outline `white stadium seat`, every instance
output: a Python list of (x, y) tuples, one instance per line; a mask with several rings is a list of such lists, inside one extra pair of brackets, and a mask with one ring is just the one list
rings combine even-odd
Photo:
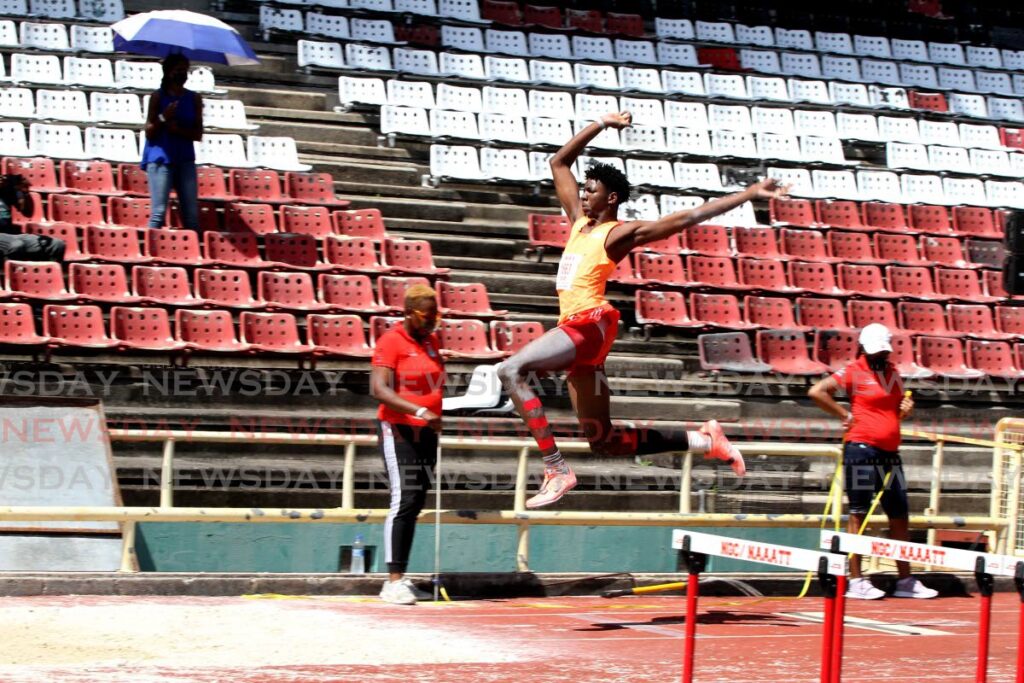
[(70, 35), (70, 49), (81, 52), (102, 53), (110, 53), (114, 51), (113, 44), (113, 33), (109, 26), (85, 26), (76, 24), (71, 26)]
[(528, 97), (525, 90), (518, 88), (502, 88), (491, 86), (484, 86), (482, 93), (482, 111), (487, 112), (524, 117), (529, 115)]
[(88, 127), (85, 132), (85, 156), (115, 162), (138, 163), (141, 158), (138, 139), (134, 130), (126, 129)]
[(78, 90), (58, 90), (38, 89), (36, 93), (36, 114), (38, 118), (64, 121), (87, 122), (92, 121), (85, 92)]
[(293, 171), (302, 172), (311, 170), (311, 165), (302, 163), (298, 159), (296, 144), (294, 138), (285, 136), (269, 137), (252, 135), (248, 139), (247, 144), (249, 161), (256, 166), (282, 171)]
[(196, 150), (196, 164), (211, 164), (224, 167), (252, 168), (256, 166), (247, 159), (245, 144), (241, 136), (236, 134), (203, 134), (202, 139), (195, 144)]
[(88, 59), (77, 57), (64, 57), (64, 70), (65, 82), (70, 85), (76, 85), (94, 88), (117, 88), (112, 65), (109, 59), (105, 58)]
[[(93, 92), (89, 94), (90, 102), (90, 111), (93, 121), (129, 125), (143, 125), (145, 121), (145, 115), (138, 95), (125, 93), (121, 94), (115, 93)], [(207, 114), (207, 108), (204, 106), (204, 120)]]
[(29, 131), (29, 147), (34, 154), (53, 157), (59, 159), (80, 159), (85, 158), (81, 129), (73, 125), (53, 125), (38, 123), (31, 123)]

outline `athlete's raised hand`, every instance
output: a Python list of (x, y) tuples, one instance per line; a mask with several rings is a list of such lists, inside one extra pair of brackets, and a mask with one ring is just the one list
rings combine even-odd
[(609, 128), (620, 129), (630, 126), (632, 122), (632, 114), (627, 111), (621, 111), (623, 112), (605, 114), (600, 117), (600, 122)]
[(764, 200), (765, 199), (777, 198), (786, 195), (790, 189), (790, 185), (784, 185), (779, 181), (773, 178), (766, 178), (750, 186), (755, 192), (755, 198)]

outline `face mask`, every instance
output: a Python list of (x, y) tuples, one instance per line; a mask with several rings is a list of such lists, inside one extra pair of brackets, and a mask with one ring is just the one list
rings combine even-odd
[(180, 86), (184, 86), (184, 85), (188, 79), (188, 73), (179, 73), (177, 74), (173, 74), (169, 79), (172, 84)]
[(877, 371), (884, 371), (888, 364), (888, 357), (884, 355), (880, 356), (874, 357), (869, 356), (867, 359), (867, 363), (870, 369)]

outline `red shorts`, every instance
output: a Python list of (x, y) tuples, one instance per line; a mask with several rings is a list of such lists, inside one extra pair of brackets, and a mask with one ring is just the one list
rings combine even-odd
[(585, 371), (589, 372), (602, 368), (616, 338), (620, 316), (619, 312), (609, 304), (574, 314), (557, 327), (567, 333), (576, 347), (576, 358), (568, 370), (569, 375)]

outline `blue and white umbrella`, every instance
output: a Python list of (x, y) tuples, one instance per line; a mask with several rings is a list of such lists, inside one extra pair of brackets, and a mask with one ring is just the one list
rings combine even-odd
[(179, 53), (194, 61), (233, 65), (254, 65), (260, 62), (251, 48), (234, 28), (219, 20), (202, 14), (183, 10), (159, 10), (134, 15), (113, 24), (115, 50), (153, 56), (164, 57), (170, 54)]

